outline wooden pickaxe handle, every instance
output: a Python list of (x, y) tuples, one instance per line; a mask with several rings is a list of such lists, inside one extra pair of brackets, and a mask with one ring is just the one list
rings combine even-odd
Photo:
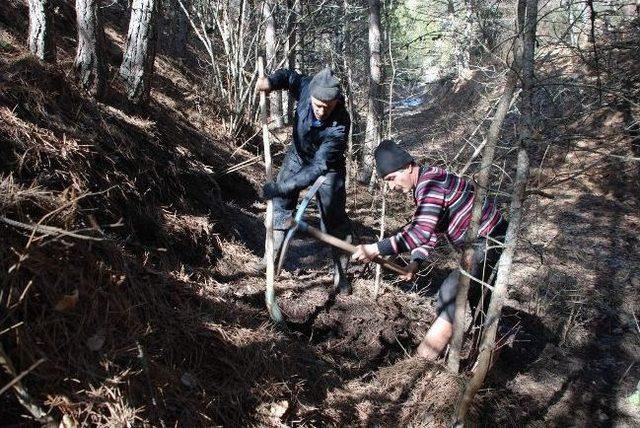
[[(265, 254), (267, 263), (266, 270), (266, 280), (265, 301), (272, 320), (277, 323), (282, 322), (283, 318), (281, 311), (277, 303), (275, 295), (275, 274), (274, 259), (273, 236), (273, 205), (272, 200), (267, 200), (267, 206), (265, 220), (266, 235)], [(272, 163), (269, 140), (268, 119), (266, 101), (266, 95), (264, 91), (260, 91), (260, 108), (262, 124), (263, 145), (265, 164), (265, 176), (267, 181), (272, 181)], [(263, 57), (258, 57), (258, 74), (260, 78), (265, 78)]]
[[(311, 236), (320, 241), (342, 250), (352, 255), (356, 250), (355, 246), (345, 241), (323, 232), (318, 229), (303, 222), (299, 222), (299, 228)], [(399, 274), (408, 274), (407, 270), (398, 265), (379, 256), (376, 256), (372, 261), (382, 266)]]

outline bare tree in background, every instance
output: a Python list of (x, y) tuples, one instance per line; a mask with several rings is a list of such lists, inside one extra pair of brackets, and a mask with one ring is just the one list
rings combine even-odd
[(523, 40), (522, 65), (522, 122), (515, 180), (510, 209), (510, 220), (505, 239), (505, 248), (499, 262), (496, 281), (487, 313), (487, 325), (483, 333), (477, 367), (472, 378), (465, 388), (456, 413), (456, 426), (462, 426), (475, 395), (483, 383), (489, 368), (494, 348), (500, 314), (507, 295), (507, 288), (523, 213), (523, 206), (526, 195), (526, 187), (528, 182), (530, 161), (528, 152), (533, 132), (533, 122), (532, 101), (534, 70), (534, 56), (538, 6), (537, 0), (519, 0), (519, 20), (525, 17)]
[(382, 77), (382, 73), (381, 52), (382, 48), (381, 37), (381, 21), (380, 17), (381, 5), (380, 0), (369, 0), (369, 61), (370, 67), (369, 84), (368, 107), (365, 142), (363, 149), (363, 163), (359, 180), (363, 183), (369, 182), (371, 178), (373, 170), (373, 152), (380, 139), (380, 129), (382, 118), (382, 104), (380, 100)]
[[(177, 58), (185, 58), (189, 32), (189, 22), (187, 17), (183, 12), (177, 0), (165, 0), (166, 9), (163, 12), (161, 29), (159, 30), (160, 34), (160, 45), (163, 51)], [(190, 0), (184, 0), (185, 7), (190, 8)]]
[(304, 12), (303, 9), (303, 0), (294, 0), (293, 8), (293, 12), (295, 17), (295, 44), (294, 59), (295, 69), (300, 72), (304, 72), (304, 59), (303, 55), (304, 37), (304, 32), (300, 24)]
[[(277, 63), (277, 57), (276, 59), (277, 50), (275, 20), (273, 13), (275, 6), (274, 0), (265, 0), (263, 4), (263, 15), (265, 22), (266, 61), (270, 71), (272, 72)], [(283, 127), (282, 106), (282, 95), (281, 91), (272, 91), (270, 94), (270, 107), (271, 119), (275, 124), (276, 127)]]
[(105, 59), (105, 52), (104, 31), (99, 4), (99, 0), (76, 0), (76, 10), (78, 33), (78, 41), (74, 66), (74, 71), (76, 79), (81, 86), (95, 97), (99, 99), (104, 95), (106, 89), (107, 73), (107, 65)]
[[(285, 48), (287, 55), (288, 68), (292, 70), (296, 70), (300, 71), (296, 65), (298, 52), (300, 50), (297, 44), (301, 37), (301, 32), (298, 20), (302, 13), (298, 13), (301, 9), (301, 0), (287, 0), (287, 7), (286, 30), (287, 38)], [(287, 94), (285, 100), (287, 116), (286, 114), (287, 124), (292, 123), (295, 102), (292, 95), (287, 90)]]
[(29, 10), (29, 28), (28, 43), (30, 51), (40, 59), (47, 62), (56, 62), (56, 49), (55, 36), (53, 22), (53, 0), (28, 0)]
[(133, 0), (132, 9), (122, 63), (120, 69), (120, 75), (124, 83), (127, 96), (130, 102), (137, 106), (144, 106), (148, 103), (153, 73), (156, 49), (157, 29), (157, 18), (159, 6), (159, 0)]
[[(464, 248), (460, 261), (460, 267), (466, 272), (471, 272), (472, 268), (474, 251), (472, 245), (477, 236), (482, 215), (482, 208), (488, 189), (491, 169), (501, 128), (510, 107), (519, 78), (519, 71), (521, 64), (519, 39), (516, 39), (513, 49), (513, 61), (509, 69), (503, 92), (498, 104), (485, 140), (478, 149), (483, 148), (482, 159), (477, 178), (471, 220), (468, 231), (465, 235)], [(460, 275), (458, 285), (454, 323), (454, 332), (451, 342), (451, 346), (447, 363), (450, 371), (458, 373), (460, 364), (460, 354), (462, 347), (464, 334), (466, 305), (470, 283), (470, 276)], [(518, 21), (516, 25), (516, 32), (521, 31), (523, 25)], [(524, 0), (520, 0), (520, 3), (524, 4)]]

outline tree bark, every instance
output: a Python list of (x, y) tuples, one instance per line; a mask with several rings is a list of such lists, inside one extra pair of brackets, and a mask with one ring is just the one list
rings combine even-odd
[[(287, 58), (288, 68), (292, 70), (296, 70), (296, 53), (297, 49), (296, 44), (299, 26), (298, 23), (298, 17), (296, 13), (296, 8), (300, 0), (287, 0), (287, 22), (286, 29), (287, 37), (285, 50), (287, 53)], [(288, 95), (283, 101), (286, 106), (286, 123), (291, 124), (293, 120), (293, 109), (295, 101), (290, 93)]]
[(42, 61), (54, 63), (56, 60), (56, 48), (54, 28), (53, 7), (53, 0), (28, 0), (29, 10), (29, 30), (28, 43), (30, 51)]
[[(169, 5), (168, 10), (164, 11), (161, 28), (160, 44), (162, 51), (177, 58), (185, 58), (186, 52), (189, 29), (189, 23), (188, 18), (181, 8), (178, 0), (168, 0)], [(190, 0), (183, 0), (184, 5), (188, 10), (190, 7)]]
[[(518, 80), (520, 64), (518, 57), (518, 48), (517, 43), (514, 47), (514, 60), (508, 74), (503, 93), (498, 104), (487, 135), (481, 164), (478, 179), (475, 185), (475, 193), (470, 224), (465, 236), (460, 264), (461, 268), (467, 272), (471, 272), (473, 259), (473, 243), (477, 237), (482, 212), (483, 202), (487, 194), (491, 166), (495, 155), (495, 151), (501, 127), (508, 112)], [(456, 297), (456, 304), (454, 324), (454, 332), (448, 359), (448, 369), (456, 374), (459, 370), (460, 360), (460, 354), (462, 347), (465, 328), (465, 317), (467, 297), (471, 279), (465, 275), (459, 275), (458, 290)]]
[[(507, 287), (513, 262), (517, 240), (523, 214), (523, 206), (526, 195), (526, 187), (528, 179), (530, 162), (528, 152), (533, 131), (532, 100), (533, 77), (534, 71), (534, 55), (538, 0), (526, 0), (526, 19), (523, 38), (523, 55), (522, 66), (523, 70), (522, 117), (524, 125), (520, 137), (516, 175), (510, 210), (510, 220), (505, 239), (505, 247), (499, 262), (496, 281), (487, 314), (486, 327), (482, 337), (476, 371), (464, 390), (456, 414), (456, 426), (463, 425), (474, 397), (484, 381), (489, 368), (494, 347), (500, 313), (507, 295)], [(519, 0), (522, 4), (525, 0)]]
[[(460, 263), (461, 268), (467, 272), (471, 272), (474, 252), (472, 246), (476, 238), (482, 213), (483, 202), (487, 194), (490, 169), (495, 155), (495, 149), (499, 135), (500, 128), (509, 109), (510, 103), (514, 93), (517, 80), (517, 73), (512, 71), (509, 76), (491, 125), (484, 150), (478, 179), (475, 185), (475, 193), (472, 211), (472, 218), (468, 229), (465, 235), (464, 248)], [(460, 356), (465, 328), (465, 317), (467, 297), (471, 279), (465, 275), (459, 275), (458, 290), (456, 297), (456, 304), (454, 324), (454, 332), (448, 359), (448, 367), (450, 371), (455, 373), (459, 372)]]
[(304, 32), (300, 24), (300, 22), (303, 16), (303, 0), (294, 0), (294, 5), (293, 5), (296, 23), (296, 29), (295, 29), (297, 45), (295, 49), (295, 57), (294, 61), (295, 65), (295, 69), (299, 72), (304, 72), (304, 58), (303, 54), (304, 50)]
[(382, 115), (382, 107), (380, 98), (382, 79), (381, 48), (381, 21), (380, 16), (381, 4), (380, 0), (369, 0), (369, 51), (370, 59), (369, 63), (370, 67), (368, 105), (368, 110), (366, 126), (365, 142), (363, 150), (363, 163), (359, 180), (363, 183), (369, 182), (372, 176), (374, 160), (373, 153), (380, 140), (380, 130)]
[[(275, 23), (273, 12), (275, 5), (272, 0), (265, 0), (263, 4), (263, 15), (265, 22), (266, 61), (269, 69), (273, 71), (273, 69), (277, 63), (276, 55), (277, 51)], [(270, 102), (270, 115), (272, 120), (278, 128), (283, 126), (282, 103), (282, 91), (272, 91), (269, 96)]]
[(103, 97), (106, 89), (107, 75), (107, 65), (105, 59), (105, 50), (104, 31), (99, 4), (99, 0), (76, 0), (76, 11), (78, 31), (78, 41), (74, 66), (74, 71), (77, 82), (86, 90), (95, 97), (99, 99)]
[[(346, 104), (347, 110), (353, 125), (354, 121), (354, 113), (352, 79), (352, 71), (349, 60), (351, 56), (351, 51), (352, 35), (349, 27), (350, 21), (349, 4), (349, 0), (343, 0), (344, 15), (343, 30), (343, 40), (342, 53), (344, 74), (346, 75), (345, 90)], [(347, 173), (345, 179), (345, 187), (349, 189), (351, 176), (353, 167), (353, 135), (354, 131), (353, 126), (349, 133), (347, 143), (346, 166)]]
[(133, 0), (132, 9), (123, 59), (120, 69), (120, 75), (124, 83), (127, 97), (133, 105), (143, 107), (148, 104), (153, 73), (156, 49), (157, 29), (157, 18), (160, 0)]

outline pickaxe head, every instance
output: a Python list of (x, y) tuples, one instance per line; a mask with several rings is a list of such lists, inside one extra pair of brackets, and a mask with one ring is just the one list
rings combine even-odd
[(316, 180), (312, 187), (307, 192), (305, 196), (299, 204), (294, 217), (292, 226), (290, 228), (282, 245), (276, 271), (276, 276), (279, 276), (284, 262), (289, 245), (292, 239), (299, 227), (299, 225), (302, 221), (306, 210), (310, 202), (324, 182), (327, 176), (322, 175), (316, 179)]

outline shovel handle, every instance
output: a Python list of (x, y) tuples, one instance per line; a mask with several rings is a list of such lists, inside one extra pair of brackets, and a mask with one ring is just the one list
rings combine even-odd
[[(318, 229), (303, 222), (299, 222), (298, 224), (303, 231), (320, 241), (340, 249), (352, 255), (356, 250), (355, 246), (345, 241), (323, 232)], [(377, 255), (372, 261), (382, 266), (399, 274), (407, 274), (408, 271), (396, 264)]]

